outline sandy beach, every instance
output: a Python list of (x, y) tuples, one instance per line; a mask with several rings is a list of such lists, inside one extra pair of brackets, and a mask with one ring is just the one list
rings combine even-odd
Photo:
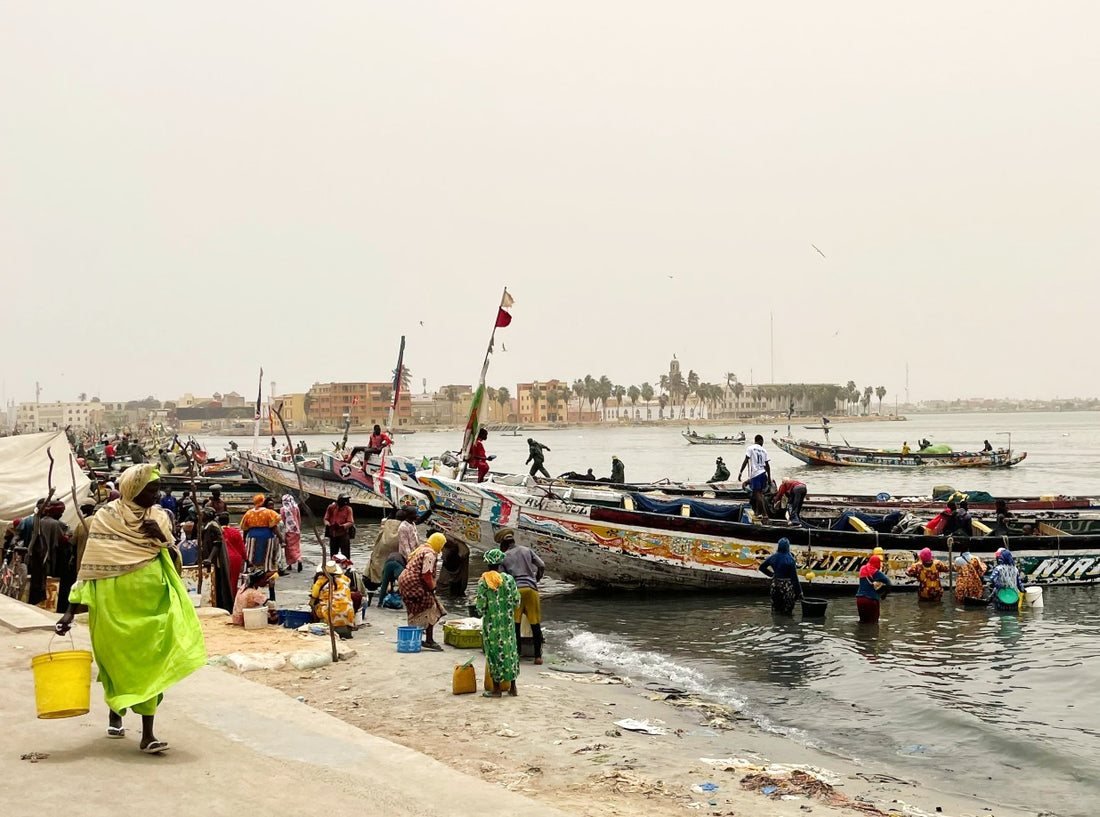
[[(426, 754), (455, 769), (575, 815), (666, 815), (684, 809), (710, 815), (898, 814), (915, 815), (1013, 815), (1034, 814), (951, 791), (949, 784), (924, 778), (918, 762), (909, 780), (888, 775), (868, 761), (857, 763), (763, 730), (732, 712), (668, 688), (600, 672), (598, 668), (566, 663), (551, 655), (542, 667), (523, 661), (516, 698), (488, 699), (480, 694), (484, 660), (481, 650), (446, 647), (444, 652), (396, 653), (396, 627), (405, 623), (403, 612), (368, 608), (367, 621), (342, 648), (352, 653), (344, 660), (314, 670), (278, 669), (245, 672), (245, 678), (267, 685), (358, 728)], [(302, 649), (327, 650), (328, 640), (280, 629), (244, 631), (216, 618), (203, 618), (210, 654), (291, 652)], [(455, 696), (451, 690), (453, 667), (472, 659), (479, 675), (479, 693)], [(648, 723), (662, 734), (649, 735), (615, 725), (625, 719)], [(788, 792), (805, 792), (808, 784), (818, 795)]]

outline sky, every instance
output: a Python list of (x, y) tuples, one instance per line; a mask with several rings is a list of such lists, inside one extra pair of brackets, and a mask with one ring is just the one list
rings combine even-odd
[(846, 382), (887, 387), (889, 396), (916, 400), (976, 396), (1100, 396), (1100, 367), (1091, 365), (1100, 263), (1100, 6), (1094, 3), (666, 2), (353, 2), (23, 3), (3, 1), (0, 12), (0, 279), (6, 308), (0, 324), (0, 397), (19, 400), (74, 400), (80, 392), (116, 400), (253, 390), (260, 365), (281, 392), (304, 391), (315, 381), (389, 379), (402, 333), (416, 389), (476, 381), (502, 289), (514, 295), (513, 325), (499, 331), (488, 384), (607, 375), (618, 384), (656, 383), (673, 355), (707, 382)]

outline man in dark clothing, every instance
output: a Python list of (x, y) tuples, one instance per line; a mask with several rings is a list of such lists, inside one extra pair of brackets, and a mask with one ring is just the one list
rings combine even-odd
[(59, 562), (63, 565), (74, 556), (68, 538), (66, 526), (60, 521), (66, 505), (62, 502), (53, 502), (43, 508), (39, 519), (37, 533), (33, 535), (29, 551), (28, 565), (31, 577), (29, 603), (35, 605), (47, 599), (47, 576), (59, 577)]
[(551, 478), (550, 474), (544, 466), (545, 457), (542, 451), (550, 451), (549, 447), (540, 443), (533, 438), (528, 438), (529, 452), (529, 456), (524, 464), (531, 462), (530, 475), (535, 476), (540, 473), (547, 478)]
[(722, 456), (716, 459), (716, 470), (713, 476), (708, 481), (708, 483), (724, 482), (730, 479), (730, 472), (724, 463)]
[(622, 461), (616, 456), (612, 456), (612, 462), (611, 477), (610, 482), (618, 484), (625, 484), (625, 467)]

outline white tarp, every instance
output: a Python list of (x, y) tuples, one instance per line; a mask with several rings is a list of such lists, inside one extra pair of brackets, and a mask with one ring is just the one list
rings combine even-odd
[[(66, 507), (63, 519), (73, 530), (79, 523), (79, 507), (73, 507), (70, 462), (71, 448), (64, 431), (52, 433), (27, 434), (0, 438), (0, 522), (5, 528), (11, 520), (33, 514), (37, 500), (47, 495), (50, 463), (47, 452), (51, 453), (55, 461), (52, 478), (55, 499), (65, 502)], [(78, 503), (91, 495), (90, 480), (80, 467), (76, 465), (73, 455)]]

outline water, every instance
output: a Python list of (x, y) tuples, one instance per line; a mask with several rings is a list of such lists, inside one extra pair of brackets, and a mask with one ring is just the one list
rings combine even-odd
[[(824, 749), (881, 763), (899, 777), (933, 780), (941, 787), (1060, 815), (1091, 815), (1100, 781), (1100, 588), (1046, 588), (1044, 608), (1013, 616), (918, 603), (911, 593), (886, 598), (879, 626), (858, 625), (852, 598), (832, 597), (826, 618), (818, 623), (773, 616), (764, 597), (697, 596), (587, 593), (553, 581), (545, 583), (543, 607), (553, 649), (640, 677), (654, 678), (741, 708), (760, 725)], [(856, 445), (895, 446), (924, 437), (959, 448), (978, 449), (984, 439), (1003, 446), (1011, 430), (1013, 449), (1029, 452), (1024, 464), (1007, 471), (916, 472), (810, 468), (772, 449), (773, 473), (805, 480), (812, 492), (927, 494), (938, 482), (999, 495), (1100, 494), (1100, 413), (1038, 413), (924, 416), (906, 422), (837, 424), (831, 438)], [(607, 476), (612, 453), (624, 460), (629, 479), (707, 479), (719, 454), (736, 474), (743, 448), (688, 446), (675, 427), (545, 430), (531, 433), (552, 449), (546, 463), (553, 474), (590, 467)], [(517, 438), (491, 434), (487, 447), (500, 471), (524, 471), (527, 433)], [(421, 433), (397, 438), (400, 453), (435, 454), (461, 444), (461, 432)], [(706, 427), (714, 434), (786, 432), (785, 425)], [(364, 567), (374, 529), (364, 525), (352, 555)], [(821, 435), (795, 427), (795, 436)], [(305, 438), (321, 446), (330, 438)], [(212, 454), (221, 441), (209, 440)]]

